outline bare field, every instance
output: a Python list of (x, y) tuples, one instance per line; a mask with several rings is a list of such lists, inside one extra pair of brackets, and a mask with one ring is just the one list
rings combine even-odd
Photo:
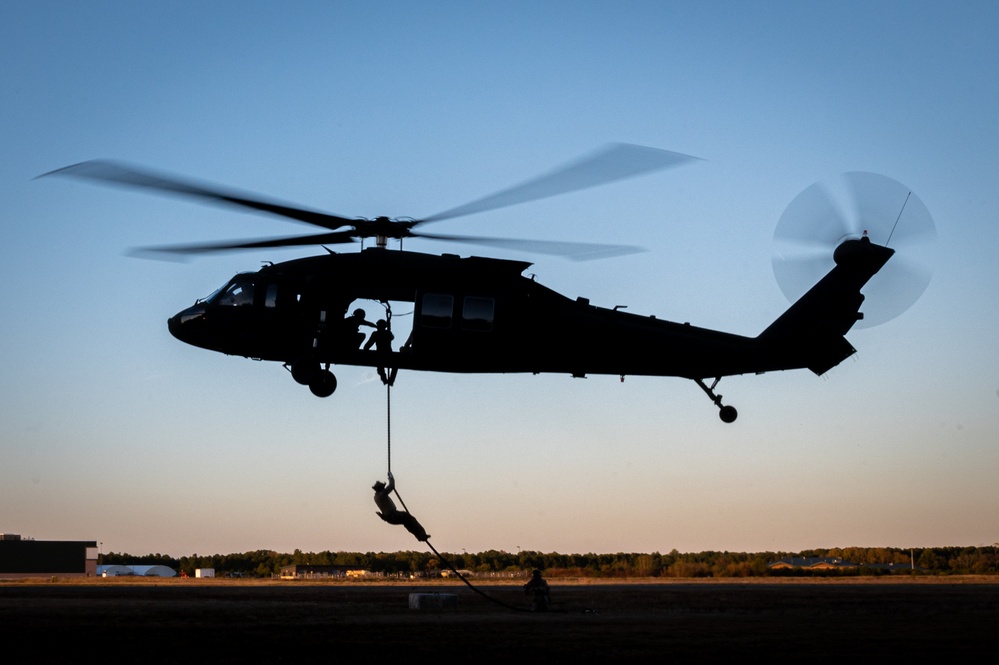
[[(876, 655), (925, 659), (944, 656), (994, 656), (999, 643), (999, 582), (996, 578), (952, 577), (831, 580), (633, 580), (610, 583), (594, 580), (552, 580), (553, 612), (529, 613), (520, 585), (490, 584), (480, 587), (493, 601), (452, 580), (417, 584), (396, 582), (320, 583), (267, 580), (60, 579), (0, 581), (0, 624), (9, 644), (23, 645), (32, 662), (74, 662), (97, 657), (149, 662), (328, 662), (344, 656), (457, 658), (488, 662), (511, 659), (579, 659), (663, 657), (684, 661), (714, 656), (724, 658), (766, 657), (772, 660)], [(408, 596), (413, 593), (456, 593), (460, 608), (446, 611), (409, 610)]]

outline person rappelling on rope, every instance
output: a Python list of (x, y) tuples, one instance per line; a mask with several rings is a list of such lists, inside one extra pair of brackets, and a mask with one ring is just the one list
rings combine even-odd
[[(376, 322), (376, 330), (370, 334), (366, 343), (364, 344), (363, 349), (367, 351), (373, 346), (378, 354), (382, 357), (382, 362), (385, 363), (385, 360), (391, 360), (393, 335), (386, 320), (381, 319)], [(387, 368), (383, 364), (378, 366), (377, 372), (384, 385), (393, 386), (398, 371), (398, 367)]]
[(430, 537), (424, 528), (411, 513), (397, 508), (390, 495), (394, 488), (394, 478), (391, 472), (388, 472), (388, 485), (378, 480), (371, 488), (375, 491), (374, 500), (380, 511), (375, 513), (384, 521), (391, 524), (402, 525), (420, 541), (428, 541)]

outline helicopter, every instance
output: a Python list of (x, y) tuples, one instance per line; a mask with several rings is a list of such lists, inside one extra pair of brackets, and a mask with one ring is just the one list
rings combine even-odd
[[(554, 373), (580, 377), (592, 375), (677, 377), (694, 381), (717, 408), (721, 421), (732, 424), (739, 414), (715, 389), (725, 376), (806, 369), (820, 376), (857, 352), (844, 335), (864, 318), (862, 289), (897, 253), (888, 244), (905, 209), (916, 221), (906, 223), (917, 237), (935, 234), (926, 207), (899, 182), (874, 174), (849, 174), (859, 213), (852, 218), (835, 210), (826, 189), (807, 188), (779, 220), (775, 237), (790, 246), (774, 258), (775, 274), (800, 281), (803, 266), (816, 277), (802, 294), (781, 286), (794, 303), (755, 338), (592, 305), (587, 298), (567, 298), (524, 273), (532, 263), (511, 259), (402, 251), (403, 239), (420, 238), (516, 249), (586, 260), (643, 251), (631, 246), (434, 234), (421, 230), (422, 225), (563, 194), (695, 161), (690, 155), (630, 144), (614, 144), (588, 157), (497, 193), (428, 217), (351, 219), (117, 162), (96, 159), (46, 173), (187, 197), (278, 216), (326, 229), (321, 233), (277, 238), (144, 248), (141, 255), (179, 255), (294, 246), (323, 246), (325, 254), (271, 263), (256, 271), (237, 274), (216, 291), (167, 319), (170, 334), (189, 345), (229, 355), (282, 363), (294, 379), (319, 397), (329, 397), (338, 388), (332, 365), (374, 367), (389, 386), (399, 370), (465, 373)], [(412, 329), (407, 339), (394, 342), (391, 303), (406, 303), (412, 307)], [(385, 318), (373, 325), (360, 307), (348, 313), (354, 301), (372, 301), (385, 307)], [(327, 247), (372, 239), (375, 244), (358, 252), (337, 253)], [(929, 280), (923, 273), (909, 271), (917, 276), (909, 300), (919, 296)], [(389, 249), (388, 240), (399, 241), (399, 250)]]

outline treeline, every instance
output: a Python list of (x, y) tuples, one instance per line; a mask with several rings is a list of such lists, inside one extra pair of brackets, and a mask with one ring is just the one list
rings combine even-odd
[[(266, 550), (220, 555), (201, 556), (197, 554), (176, 558), (159, 554), (140, 556), (110, 552), (101, 557), (100, 564), (129, 564), (164, 565), (191, 576), (197, 568), (214, 568), (218, 576), (270, 577), (279, 573), (282, 567), (294, 564), (342, 566), (388, 576), (433, 575), (450, 566), (480, 575), (517, 574), (541, 568), (548, 577), (626, 578), (631, 577), (725, 578), (801, 575), (833, 575), (837, 576), (895, 574), (999, 574), (999, 547), (985, 547), (889, 548), (841, 548), (808, 550), (800, 552), (766, 552), (752, 553), (718, 552), (681, 553), (675, 550), (668, 553), (565, 554), (524, 551), (513, 553), (494, 550), (478, 553), (443, 553), (441, 558), (428, 552), (404, 551), (391, 553), (321, 552), (316, 553), (297, 550), (290, 554)], [(855, 563), (861, 567), (824, 571), (772, 571), (766, 566), (771, 562), (790, 557), (832, 557)], [(870, 567), (885, 564), (912, 564), (918, 569), (891, 572), (883, 567)]]

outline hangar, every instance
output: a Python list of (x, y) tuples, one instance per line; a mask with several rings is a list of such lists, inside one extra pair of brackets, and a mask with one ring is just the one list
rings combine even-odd
[(97, 541), (38, 541), (30, 539), (23, 539), (18, 534), (0, 534), (0, 578), (53, 577), (84, 577), (96, 575), (97, 559)]
[(96, 571), (98, 576), (105, 577), (131, 576), (154, 577), (174, 577), (178, 574), (171, 567), (160, 565), (111, 564), (98, 566)]

